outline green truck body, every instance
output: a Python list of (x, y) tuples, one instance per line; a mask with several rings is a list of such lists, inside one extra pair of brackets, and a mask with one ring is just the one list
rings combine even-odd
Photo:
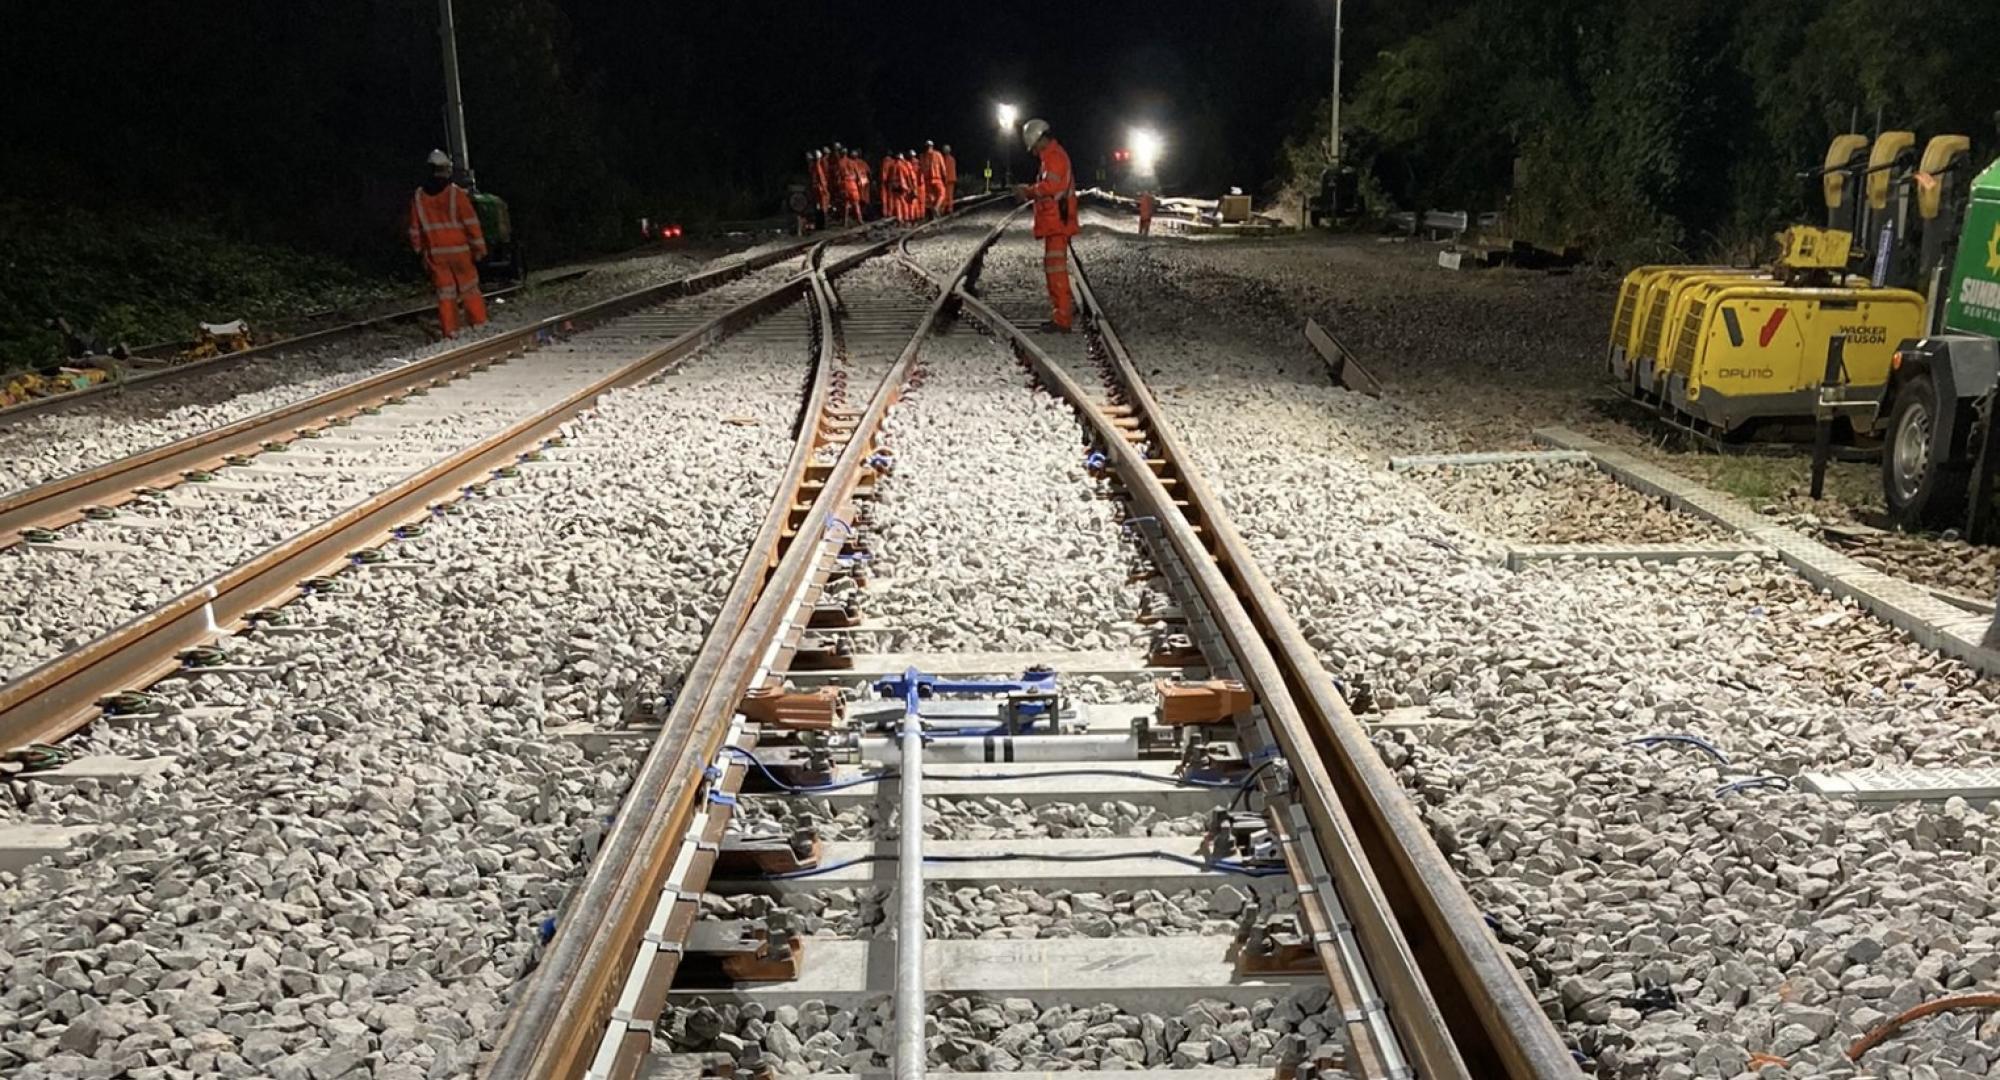
[(506, 202), (498, 196), (482, 192), (471, 196), (474, 207), (489, 245), (496, 245), (512, 242), (511, 216)]
[(1957, 259), (1949, 288), (1943, 328), (1948, 332), (2000, 337), (2000, 161), (1994, 162), (1974, 179), (1970, 191)]

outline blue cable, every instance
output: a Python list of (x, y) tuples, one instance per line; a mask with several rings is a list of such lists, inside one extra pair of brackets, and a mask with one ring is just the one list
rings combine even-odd
[[(1085, 768), (1029, 773), (1002, 773), (957, 777), (952, 780), (989, 781), (1081, 777), (1106, 777), (1136, 779), (1169, 785), (1218, 789), (1249, 789), (1259, 770), (1255, 770), (1241, 782), (1191, 777), (1162, 776), (1131, 770)], [(891, 770), (820, 785), (794, 785), (781, 780), (753, 753), (735, 745), (726, 745), (723, 749), (746, 760), (776, 787), (788, 793), (807, 794), (835, 791), (899, 778), (899, 773)]]
[[(929, 863), (1005, 862), (1018, 861), (1092, 863), (1131, 858), (1148, 858), (1172, 862), (1198, 869), (1256, 878), (1287, 874), (1287, 870), (1280, 867), (1257, 867), (1226, 859), (1208, 860), (1155, 849), (1141, 851), (1098, 854), (1052, 854), (1034, 855), (1016, 852), (1001, 852), (988, 855), (926, 855), (923, 861)], [(855, 866), (883, 862), (896, 862), (899, 858), (894, 852), (868, 855), (812, 868), (765, 875), (761, 880), (796, 880), (824, 875)]]
[(875, 783), (882, 780), (896, 778), (897, 774), (893, 772), (870, 774), (847, 780), (820, 785), (792, 785), (778, 778), (761, 759), (749, 751), (734, 745), (725, 745), (724, 749), (748, 761), (772, 784), (782, 790), (794, 794), (808, 794), (830, 792)]
[(1791, 787), (1789, 778), (1777, 775), (1761, 775), (1736, 780), (1719, 786), (1714, 793), (1714, 797), (1718, 798), (1739, 792), (1759, 788), (1777, 788), (1785, 791)]
[(1695, 735), (1680, 733), (1661, 733), (1641, 737), (1627, 742), (1622, 745), (1651, 749), (1662, 744), (1674, 744), (1691, 746), (1704, 752), (1723, 765), (1729, 765), (1730, 761), (1726, 754), (1707, 740)]

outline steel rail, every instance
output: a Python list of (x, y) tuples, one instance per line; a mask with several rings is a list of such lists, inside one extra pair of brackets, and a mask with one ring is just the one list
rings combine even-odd
[[(815, 493), (804, 510), (782, 490), (772, 509), (789, 522), (779, 537), (760, 532), (683, 682), (681, 689), (581, 887), (572, 894), (554, 939), (510, 1016), (483, 1075), (503, 1079), (633, 1075), (651, 1045), (651, 1022), (639, 1016), (657, 1016), (678, 966), (679, 953), (657, 949), (642, 992), (631, 1003), (625, 1034), (612, 1049), (612, 1060), (600, 1063), (596, 1052), (630, 977), (646, 927), (664, 924), (667, 933), (684, 935), (696, 918), (695, 900), (676, 891), (670, 900), (661, 892), (695, 813), (706, 766), (715, 758), (733, 715), (767, 652), (787, 630), (787, 611), (823, 560), (820, 549), (828, 527), (850, 506), (866, 455), (929, 333), (952, 301), (952, 290), (943, 287), (863, 411), (847, 423), (841, 454), (798, 489)], [(688, 866), (688, 887), (698, 891), (713, 864), (712, 855)], [(807, 537), (808, 542), (777, 549), (783, 537)], [(1015, 217), (1010, 213), (988, 234), (987, 244)], [(859, 256), (848, 256), (829, 272), (858, 264)], [(674, 905), (671, 913), (655, 910), (663, 902)]]
[(299, 429), (354, 414), (420, 387), (434, 386), (463, 373), (528, 352), (546, 335), (598, 324), (670, 298), (695, 294), (794, 257), (808, 246), (795, 243), (673, 281), (636, 290), (436, 355), (272, 410), (0, 497), (0, 549), (20, 542), (22, 530), (32, 527), (53, 528), (79, 520), (87, 506), (111, 506), (129, 500), (138, 488), (170, 486), (192, 471), (217, 468), (233, 455), (255, 453), (268, 442), (296, 439)]
[(794, 533), (795, 506), (808, 478), (815, 452), (834, 436), (825, 413), (833, 340), (830, 310), (816, 271), (808, 275), (818, 336), (811, 382), (796, 425), (793, 450), (780, 477), (772, 503), (682, 683), (682, 690), (644, 760), (584, 878), (558, 917), (558, 929), (503, 1030), (487, 1075), (545, 1076), (546, 1060), (591, 1061), (602, 1025), (566, 1021), (559, 1030), (548, 1017), (574, 1017), (579, 1008), (601, 1007), (607, 1016), (623, 981), (606, 978), (586, 986), (585, 977), (604, 971), (621, 954), (611, 947), (613, 939), (630, 942), (647, 915), (633, 902), (630, 882), (658, 880), (670, 851), (643, 846), (652, 833), (640, 827), (676, 800), (682, 749), (693, 732), (691, 703), (700, 704), (702, 690), (721, 670), (734, 639), (778, 562), (778, 554)]
[[(1358, 915), (1354, 929), (1369, 962), (1366, 973), (1349, 972), (1334, 933), (1313, 933), (1315, 948), (1337, 993), (1361, 975), (1369, 975), (1387, 991), (1390, 1019), (1401, 1038), (1401, 1047), (1372, 1045), (1368, 1030), (1356, 1031), (1355, 1050), (1369, 1066), (1405, 1053), (1426, 1079), (1473, 1076), (1443, 1033), (1446, 1027), (1387, 908), (1387, 902), (1364, 860), (1345, 814), (1331, 793), (1332, 784), (1303, 734), (1304, 722), (1276, 662), (1240, 598), (1224, 578), (1217, 560), (1154, 468), (1072, 376), (1027, 335), (982, 300), (964, 294), (964, 309), (1003, 339), (1034, 369), (1041, 383), (1070, 403), (1090, 428), (1141, 511), (1156, 522), (1186, 570), (1264, 711), (1296, 777), (1299, 794), (1313, 826), (1313, 839), (1337, 886), (1346, 911)], [(1368, 995), (1348, 991), (1341, 1005), (1350, 1018), (1366, 1011)], [(1369, 1068), (1363, 1075), (1395, 1075), (1392, 1067)]]
[(1457, 1052), (1474, 1075), (1541, 1078), (1578, 1076), (1574, 1058), (1496, 941), (1399, 782), (1383, 762), (1232, 521), (1218, 496), (1195, 468), (1186, 445), (1152, 395), (1093, 290), (1080, 260), (1072, 251), (1073, 275), (1084, 306), (1130, 403), (1140, 412), (1156, 449), (1178, 483), (1188, 520), (1201, 526), (1209, 542), (1208, 554), (1281, 671), (1284, 697), (1298, 706), (1311, 753), (1294, 752), (1294, 768), (1307, 767), (1338, 799), (1348, 841), (1357, 841), (1384, 904), (1423, 974), (1429, 996), (1447, 1024)]
[[(161, 343), (134, 350), (134, 359), (159, 361), (159, 365), (132, 374), (121, 374), (109, 380), (84, 388), (26, 400), (0, 408), (0, 428), (32, 415), (55, 411), (119, 391), (172, 377), (223, 370), (251, 360), (273, 357), (375, 328), (412, 320), (436, 311), (435, 303), (419, 308), (404, 309), (299, 334), (238, 351), (185, 362), (172, 362), (158, 353), (187, 346), (184, 342)], [(482, 294), (489, 300), (504, 298), (527, 287), (517, 283)], [(538, 285), (554, 284), (587, 274), (588, 268), (541, 281)]]
[(812, 287), (810, 275), (795, 275), (540, 411), (304, 531), (142, 615), (0, 687), (0, 749), (55, 741), (82, 727), (101, 711), (100, 703), (108, 694), (148, 684), (178, 668), (181, 654), (223, 630), (238, 626), (255, 612), (281, 604), (299, 594), (299, 584), (345, 563), (356, 550), (387, 537), (396, 526), (420, 518), (472, 480), (528, 447), (589, 406), (602, 393), (648, 380), (707, 344), (783, 306)]

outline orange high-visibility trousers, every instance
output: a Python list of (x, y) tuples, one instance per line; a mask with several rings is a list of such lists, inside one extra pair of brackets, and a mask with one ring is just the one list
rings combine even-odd
[(1052, 320), (1057, 326), (1067, 330), (1073, 326), (1074, 312), (1070, 277), (1067, 266), (1069, 238), (1066, 234), (1044, 237), (1045, 246), (1043, 263), (1047, 287), (1053, 310)]
[(473, 328), (486, 324), (487, 314), (473, 258), (468, 251), (428, 256), (426, 262), (436, 293), (440, 321), (445, 337), (455, 336), (458, 329), (457, 308), (462, 303)]

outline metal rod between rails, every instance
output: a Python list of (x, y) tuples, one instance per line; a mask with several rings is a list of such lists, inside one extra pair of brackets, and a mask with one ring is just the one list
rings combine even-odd
[(901, 739), (897, 949), (895, 1000), (895, 1080), (923, 1080), (926, 1071), (924, 957), (925, 941), (923, 851), (923, 725), (913, 700), (902, 722)]

